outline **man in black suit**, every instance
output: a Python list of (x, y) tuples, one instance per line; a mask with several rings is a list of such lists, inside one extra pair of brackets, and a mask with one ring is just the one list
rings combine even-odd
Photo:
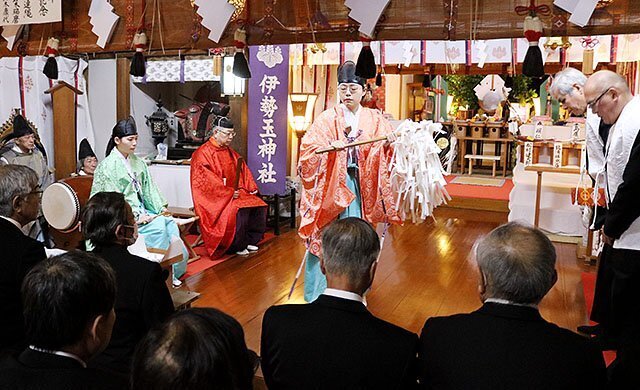
[(538, 305), (557, 280), (555, 265), (556, 255), (554, 246), (542, 232), (534, 228), (511, 222), (495, 229), (477, 243), (475, 255), (479, 270), (479, 291), (483, 306), (475, 312), (427, 319), (422, 331), (420, 348), (421, 382), (425, 389), (600, 389), (605, 387), (606, 375), (602, 354), (589, 340), (544, 320), (538, 310)]
[(262, 368), (267, 386), (271, 389), (397, 389), (413, 388), (416, 384), (416, 369), (417, 335), (375, 317), (368, 311), (364, 303), (363, 295), (370, 287), (374, 277), (380, 245), (376, 232), (367, 222), (358, 218), (347, 218), (334, 221), (322, 233), (322, 256), (320, 266), (327, 279), (327, 289), (311, 304), (273, 306), (266, 311), (263, 319), (261, 344)]
[(40, 206), (41, 191), (38, 185), (38, 177), (32, 169), (21, 165), (2, 165), (0, 169), (0, 247), (2, 251), (2, 261), (0, 261), (0, 302), (2, 315), (0, 315), (0, 350), (20, 351), (25, 347), (23, 318), (20, 294), (20, 287), (27, 272), (36, 264), (46, 258), (43, 244), (23, 234), (21, 228), (38, 217)]
[(89, 368), (86, 363), (108, 344), (115, 319), (114, 307), (116, 288), (114, 272), (105, 261), (93, 255), (78, 251), (72, 251), (39, 263), (25, 277), (22, 288), (26, 336), (29, 346), (17, 356), (8, 356), (0, 361), (0, 389), (62, 389), (66, 390), (87, 389), (127, 389), (127, 378)]
[(94, 253), (108, 262), (115, 272), (117, 288), (115, 310), (117, 317), (110, 343), (104, 351), (94, 359), (91, 365), (128, 375), (135, 346), (151, 328), (169, 317), (174, 311), (173, 303), (165, 281), (167, 274), (164, 274), (159, 264), (128, 253), (127, 246), (136, 241), (137, 233), (136, 223), (131, 207), (126, 201), (123, 194), (115, 192), (101, 192), (94, 195), (86, 204), (82, 216), (83, 235), (95, 246)]

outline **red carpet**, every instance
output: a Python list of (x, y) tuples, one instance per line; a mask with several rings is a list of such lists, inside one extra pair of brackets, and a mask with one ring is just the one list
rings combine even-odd
[[(593, 303), (595, 288), (596, 278), (596, 274), (592, 273), (582, 272), (581, 276), (582, 280), (585, 302), (588, 314), (590, 316)], [(603, 354), (607, 367), (614, 359), (615, 361), (616, 354), (614, 351), (605, 351)], [(589, 324), (594, 324), (591, 320)]]
[[(456, 177), (455, 175), (445, 176), (447, 182), (446, 189), (451, 197), (458, 197), (480, 199), (488, 199), (509, 201), (509, 195), (513, 187), (512, 179), (506, 178), (505, 183), (500, 187), (474, 185), (460, 184), (452, 184), (449, 182)], [(502, 177), (495, 177), (500, 179)]]
[[(219, 259), (213, 260), (209, 257), (203, 244), (193, 248), (197, 254), (201, 256), (199, 259), (188, 264), (185, 275), (180, 279), (184, 279), (192, 276), (232, 258), (238, 256), (235, 254), (228, 254)], [(265, 233), (263, 240), (257, 245), (260, 246), (274, 238), (276, 236), (270, 231)], [(188, 235), (187, 238), (192, 244), (198, 236), (195, 235)]]

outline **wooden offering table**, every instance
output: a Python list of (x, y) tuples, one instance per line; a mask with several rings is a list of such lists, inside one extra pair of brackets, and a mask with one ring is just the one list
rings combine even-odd
[[(499, 161), (502, 168), (502, 173), (503, 177), (506, 176), (507, 167), (510, 156), (510, 146), (514, 138), (498, 138), (478, 137), (458, 136), (458, 157), (460, 170), (460, 174), (464, 174), (465, 158), (467, 154), (467, 141), (478, 142), (491, 142), (497, 145), (496, 146), (500, 145), (499, 150), (500, 150)], [(475, 155), (479, 156), (483, 154), (481, 149), (477, 144), (476, 148)]]
[[(472, 165), (474, 160), (488, 160), (492, 162), (493, 174), (495, 177), (495, 172), (496, 162), (499, 162), (502, 169), (502, 175), (506, 177), (506, 171), (509, 164), (511, 145), (513, 139), (508, 131), (506, 124), (502, 122), (482, 121), (467, 121), (457, 120), (452, 123), (453, 127), (453, 131), (458, 141), (458, 157), (459, 173), (464, 174), (465, 159), (468, 159), (470, 165), (469, 174), (472, 174)], [(485, 155), (483, 148), (485, 142), (494, 144), (494, 155)], [(467, 150), (469, 145), (471, 145), (471, 150)]]
[(577, 166), (575, 167), (568, 166), (566, 167), (554, 168), (553, 166), (544, 164), (538, 165), (530, 165), (525, 167), (525, 171), (533, 171), (537, 173), (536, 197), (535, 202), (534, 227), (538, 227), (539, 223), (540, 205), (540, 197), (542, 185), (542, 174), (545, 172), (561, 173), (576, 174), (580, 174), (580, 170)]

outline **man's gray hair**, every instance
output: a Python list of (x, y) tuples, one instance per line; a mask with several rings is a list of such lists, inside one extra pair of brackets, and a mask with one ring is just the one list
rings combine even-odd
[(557, 73), (554, 77), (551, 85), (549, 91), (552, 96), (557, 99), (561, 95), (569, 95), (572, 93), (574, 85), (584, 86), (588, 78), (580, 71), (574, 68), (569, 67)]
[(485, 278), (485, 298), (498, 298), (521, 304), (538, 304), (556, 282), (556, 273), (555, 268), (556, 254), (554, 246), (548, 238), (538, 229), (515, 222), (510, 222), (495, 229), (479, 241), (476, 248), (476, 261)]
[(327, 274), (348, 276), (349, 280), (353, 282), (362, 281), (368, 274), (380, 251), (380, 242), (377, 233), (369, 223), (359, 218), (351, 217), (343, 219), (336, 220), (322, 231), (322, 250), (324, 263)]
[(0, 216), (10, 217), (13, 213), (13, 199), (17, 196), (25, 195), (32, 191), (38, 184), (38, 178), (35, 171), (28, 167), (20, 165), (9, 164), (0, 166)]

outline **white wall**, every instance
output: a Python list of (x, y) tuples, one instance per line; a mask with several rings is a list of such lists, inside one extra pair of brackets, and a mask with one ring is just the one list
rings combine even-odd
[(95, 135), (95, 145), (92, 146), (99, 160), (104, 158), (105, 150), (111, 134), (112, 129), (116, 122), (116, 59), (89, 60), (88, 83), (88, 91), (89, 107)]
[(131, 114), (134, 118), (137, 126), (138, 136), (138, 142), (136, 150), (136, 155), (143, 157), (156, 152), (156, 148), (151, 135), (151, 130), (147, 125), (145, 116), (149, 116), (157, 109), (155, 100), (162, 93), (163, 83), (135, 84), (131, 82), (130, 87), (130, 106)]

